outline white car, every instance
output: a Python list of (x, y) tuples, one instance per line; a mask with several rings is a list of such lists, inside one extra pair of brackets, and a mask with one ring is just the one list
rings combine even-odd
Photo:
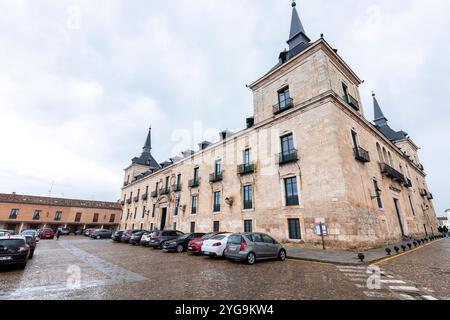
[(207, 255), (211, 257), (222, 257), (225, 249), (227, 245), (228, 238), (231, 234), (232, 233), (228, 233), (224, 234), (221, 234), (217, 235), (210, 239), (205, 240), (203, 243), (201, 248), (202, 254)]

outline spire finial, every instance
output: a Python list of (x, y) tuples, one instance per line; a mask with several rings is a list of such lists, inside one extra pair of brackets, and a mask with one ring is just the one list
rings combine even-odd
[(292, 15), (290, 31), (289, 39), (287, 42), (289, 45), (289, 50), (291, 50), (299, 45), (303, 43), (308, 43), (311, 41), (310, 40), (306, 34), (306, 33), (301, 22), (298, 12), (296, 8), (296, 4), (295, 0), (293, 0), (292, 3)]
[(144, 152), (151, 152), (152, 147), (151, 144), (151, 132), (152, 128), (150, 125), (149, 130), (146, 141), (145, 140), (145, 144), (143, 148)]
[(372, 96), (375, 97), (376, 96), (375, 91), (372, 90)]
[(295, 0), (293, 0), (292, 3), (292, 7), (296, 7), (296, 3)]

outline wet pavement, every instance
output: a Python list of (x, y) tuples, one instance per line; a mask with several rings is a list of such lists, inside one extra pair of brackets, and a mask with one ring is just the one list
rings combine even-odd
[(284, 262), (278, 261), (259, 262), (253, 266), (200, 256), (172, 253), (126, 244), (114, 243), (109, 240), (93, 240), (82, 237), (65, 237), (57, 241), (49, 240), (40, 242), (33, 258), (24, 270), (0, 268), (0, 299), (90, 299), (97, 300), (130, 299), (145, 300), (174, 299), (178, 300), (195, 299), (230, 300), (279, 299), (287, 300), (298, 299), (336, 299), (340, 300), (369, 299), (448, 299), (450, 295), (449, 273), (450, 257), (450, 239), (437, 242), (428, 247), (380, 264), (381, 287), (374, 288), (370, 286), (372, 274), (368, 274), (367, 267), (347, 266), (289, 260)]

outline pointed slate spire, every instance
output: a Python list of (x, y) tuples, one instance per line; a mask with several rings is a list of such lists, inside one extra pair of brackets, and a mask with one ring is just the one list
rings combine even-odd
[(376, 97), (375, 93), (372, 93), (374, 106), (374, 123), (379, 127), (387, 124), (387, 119), (384, 115), (378, 102), (376, 98)]
[(152, 148), (151, 143), (151, 129), (152, 129), (150, 126), (149, 131), (145, 144), (143, 148), (144, 152), (146, 152), (150, 153)]
[(287, 42), (289, 45), (289, 50), (291, 50), (297, 46), (302, 43), (308, 43), (311, 41), (307, 35), (306, 34), (300, 19), (298, 12), (296, 8), (296, 3), (297, 2), (293, 1), (292, 6), (293, 9), (291, 22), (290, 35), (289, 39)]

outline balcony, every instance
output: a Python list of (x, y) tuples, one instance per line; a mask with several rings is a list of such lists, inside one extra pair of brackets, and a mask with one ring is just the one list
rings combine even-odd
[(288, 150), (283, 152), (279, 154), (279, 165), (283, 165), (289, 163), (298, 161), (298, 153), (296, 149), (291, 149), (293, 150)]
[(135, 196), (133, 199), (134, 202), (138, 202), (139, 200), (139, 196)]
[(172, 186), (172, 191), (175, 192), (181, 192), (182, 188), (182, 185), (180, 184), (178, 185), (176, 185)]
[(200, 181), (200, 179), (198, 178), (196, 179), (194, 179), (190, 180), (188, 184), (189, 188), (194, 188), (199, 187)]
[(141, 198), (142, 198), (143, 201), (146, 201), (148, 198), (148, 193), (144, 193), (146, 194), (143, 194)]
[(170, 192), (170, 188), (168, 187), (164, 187), (166, 188), (162, 188), (160, 191), (160, 195), (168, 195)]
[(151, 192), (151, 197), (153, 198), (157, 198), (158, 196), (158, 191), (154, 190), (156, 191)]
[(428, 193), (427, 198), (429, 200), (433, 200), (434, 198), (432, 193)]
[(428, 195), (428, 191), (424, 189), (419, 189), (419, 192), (422, 197), (427, 197)]
[(381, 173), (386, 175), (388, 177), (392, 178), (392, 179), (401, 183), (405, 183), (405, 176), (401, 173), (395, 169), (388, 165), (384, 163), (383, 163), (381, 164), (380, 165), (381, 169)]
[(128, 204), (131, 204), (132, 203), (132, 199), (130, 198), (126, 200), (127, 205)]
[(344, 100), (348, 101), (347, 102), (354, 110), (359, 111), (360, 109), (359, 102), (353, 97), (349, 94), (347, 94), (347, 97), (344, 97)]
[(242, 164), (237, 167), (237, 170), (238, 174), (243, 175), (250, 174), (255, 172), (255, 165), (253, 164)]
[(125, 201), (124, 200), (120, 202), (121, 206), (124, 206), (125, 205)]
[(212, 183), (219, 182), (223, 180), (223, 172), (217, 172), (210, 174), (209, 179), (210, 182)]
[(412, 188), (412, 182), (409, 178), (405, 178), (404, 186), (407, 188)]
[(360, 147), (356, 147), (358, 148), (354, 148), (354, 153), (355, 159), (361, 162), (366, 163), (370, 162), (370, 156), (368, 151)]
[(292, 98), (289, 98), (284, 101), (280, 103), (273, 105), (273, 114), (276, 115), (278, 114), (294, 107), (294, 102)]

